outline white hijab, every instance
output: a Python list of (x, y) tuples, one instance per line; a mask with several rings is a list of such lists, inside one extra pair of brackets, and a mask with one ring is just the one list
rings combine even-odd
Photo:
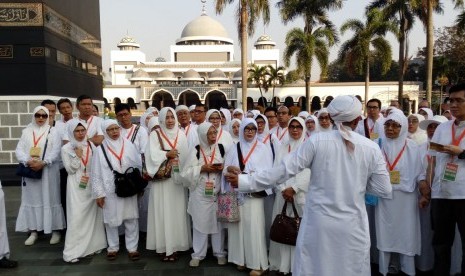
[(209, 122), (203, 122), (198, 126), (197, 130), (199, 142), (200, 147), (207, 153), (208, 152), (209, 154), (210, 150), (210, 146), (208, 142), (208, 130), (214, 125)]
[(87, 125), (76, 118), (72, 119), (66, 123), (68, 138), (69, 143), (71, 144), (73, 148), (79, 147), (83, 147), (83, 148), (87, 146), (87, 142), (86, 135), (82, 141), (77, 141), (74, 136), (74, 130), (80, 125), (82, 125), (87, 131)]
[(242, 121), (236, 118), (233, 118), (229, 126), (229, 130), (232, 140), (233, 138), (234, 143), (237, 143), (239, 140), (239, 135), (235, 136), (233, 129), (234, 124), (237, 123), (238, 123), (240, 127), (241, 122)]
[(156, 116), (152, 113), (154, 112), (158, 112), (158, 109), (155, 107), (149, 107), (142, 115), (140, 118), (140, 125), (147, 130), (148, 127), (147, 126), (146, 122), (145, 122), (148, 116), (150, 118)]
[(40, 135), (45, 132), (49, 132), (48, 131), (50, 127), (49, 123), (48, 118), (46, 119), (45, 123), (41, 126), (38, 125), (35, 120), (35, 117), (34, 117), (37, 112), (41, 110), (44, 111), (49, 117), (49, 112), (47, 108), (43, 106), (37, 106), (33, 111), (31, 127), (36, 133), (36, 134)]
[[(114, 152), (118, 154), (121, 152), (123, 145), (123, 138), (121, 134), (121, 129), (119, 125), (117, 121), (113, 119), (106, 119), (108, 120), (104, 120), (101, 126), (102, 130), (104, 134), (104, 139), (103, 143), (108, 147), (112, 147), (111, 148)], [(112, 139), (108, 134), (106, 130), (111, 126), (113, 126), (113, 125), (118, 127), (119, 128), (120, 128), (120, 135), (118, 139)], [(109, 154), (108, 149), (109, 148), (106, 148), (107, 154)]]
[[(415, 141), (418, 145), (422, 144), (427, 141), (427, 134), (425, 130), (421, 129), (419, 125), (418, 126), (415, 132), (413, 133), (408, 132), (407, 137)], [(419, 114), (413, 114), (408, 117), (412, 116), (417, 118), (419, 122), (420, 123), (425, 120), (425, 117), (423, 115)]]
[[(306, 137), (305, 132), (303, 131), (301, 137), (298, 139), (297, 140), (292, 138), (292, 137), (289, 133), (289, 138), (288, 145), (290, 146), (290, 150), (291, 152), (296, 150), (304, 141)], [(302, 126), (302, 127), (304, 131), (305, 127), (305, 123), (304, 120), (300, 117), (294, 117), (289, 120), (288, 127), (290, 126), (291, 122), (296, 121)]]
[(263, 142), (270, 133), (269, 128), (267, 117), (261, 114), (256, 114), (253, 119), (256, 121), (256, 120), (258, 117), (262, 118), (265, 122), (265, 126), (264, 131), (260, 134), (259, 134), (257, 129), (257, 137), (259, 141)]
[(258, 138), (257, 131), (252, 141), (246, 141), (244, 137), (245, 131), (244, 131), (246, 126), (251, 125), (258, 129), (258, 127), (256, 121), (252, 118), (244, 118), (241, 123), (239, 133), (239, 138), (242, 155), (245, 158), (248, 154), (251, 149)]
[(153, 117), (149, 120), (148, 125), (148, 130), (147, 130), (150, 136), (150, 132), (152, 131), (155, 126), (159, 126), (160, 125), (159, 121), (159, 117)]
[(429, 108), (421, 108), (418, 110), (422, 110), (427, 113), (427, 118), (423, 118), (426, 119), (432, 119), (434, 115), (432, 110)]
[(228, 131), (229, 131), (229, 125), (231, 121), (231, 114), (229, 110), (225, 108), (220, 108), (220, 111), (223, 113), (226, 120), (225, 125), (222, 126), (223, 130)]
[(394, 162), (393, 160), (395, 159), (404, 146), (406, 142), (408, 134), (408, 122), (407, 118), (403, 113), (403, 112), (397, 109), (393, 109), (384, 122), (391, 120), (401, 125), (400, 133), (398, 138), (393, 139), (385, 137), (385, 141), (383, 144), (383, 148), (390, 162)]
[(317, 117), (313, 115), (309, 115), (305, 120), (305, 124), (308, 121), (313, 121), (315, 124), (315, 130), (312, 131), (306, 128), (306, 126), (304, 126), (304, 129), (306, 129), (306, 133), (305, 133), (307, 137), (309, 137), (313, 134), (319, 132), (320, 128), (319, 122)]
[[(211, 109), (209, 110), (208, 110), (206, 114), (206, 118), (205, 121), (209, 121), (210, 116), (214, 114), (215, 112), (220, 116), (218, 117), (222, 118), (222, 116), (220, 112), (216, 109)], [(221, 128), (221, 124), (220, 122), (220, 126)], [(217, 129), (218, 131), (220, 130), (218, 129)]]
[[(169, 107), (165, 107), (160, 110), (159, 114), (159, 118), (160, 128), (170, 141), (174, 141), (176, 138), (178, 134), (179, 129), (178, 124), (179, 126), (178, 121), (175, 110), (173, 108)], [(166, 127), (166, 118), (168, 111), (171, 111), (174, 117), (175, 121), (174, 126), (171, 130)]]
[(302, 111), (298, 113), (298, 117), (299, 117), (303, 119), (309, 118), (307, 117), (311, 114), (310, 113), (306, 111)]
[[(333, 130), (333, 125), (330, 121), (330, 126), (328, 128), (324, 128), (320, 125), (319, 120), (317, 120), (316, 123), (318, 125), (319, 131), (329, 131)], [(323, 108), (319, 110), (317, 116), (318, 119), (323, 115), (329, 115), (328, 109), (327, 108)]]
[(232, 114), (234, 117), (234, 114), (238, 113), (244, 115), (244, 113), (242, 109), (238, 108), (234, 109), (234, 110)]

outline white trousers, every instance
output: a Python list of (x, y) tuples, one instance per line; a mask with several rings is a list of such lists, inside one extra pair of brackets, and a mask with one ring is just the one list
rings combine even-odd
[(211, 241), (213, 252), (214, 257), (225, 257), (226, 253), (224, 249), (224, 229), (219, 224), (218, 228), (219, 232), (214, 234), (205, 234), (200, 232), (193, 227), (193, 247), (194, 253), (190, 256), (195, 259), (203, 260), (207, 254), (208, 242), (208, 236), (211, 236)]
[[(139, 232), (138, 219), (129, 219), (123, 221), (125, 232), (125, 240), (126, 248), (128, 252), (132, 252), (137, 251), (138, 246)], [(107, 251), (112, 252), (119, 251), (119, 236), (118, 227), (111, 227), (107, 224), (105, 224), (105, 228), (107, 237), (108, 245)]]
[[(408, 275), (414, 275), (416, 274), (415, 265), (415, 260), (414, 256), (409, 256), (402, 254), (397, 254), (399, 255), (400, 265), (401, 271)], [(391, 253), (389, 252), (379, 251), (379, 272), (384, 275), (388, 274), (389, 265), (391, 257)]]
[(9, 254), (10, 252), (7, 234), (6, 218), (4, 194), (2, 189), (1, 182), (0, 184), (0, 259), (3, 259), (4, 257), (9, 258)]

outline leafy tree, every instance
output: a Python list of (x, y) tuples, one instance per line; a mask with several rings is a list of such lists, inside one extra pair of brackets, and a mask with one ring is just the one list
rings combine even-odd
[[(267, 81), (268, 87), (272, 86), (272, 99), (274, 99), (275, 95), (275, 87), (278, 85), (284, 85), (285, 81), (284, 70), (286, 69), (282, 66), (275, 68), (274, 66), (268, 65), (267, 68), (267, 74), (266, 72), (267, 77)], [(272, 101), (272, 104), (275, 105), (275, 101)]]
[(268, 91), (267, 72), (267, 67), (265, 66), (259, 66), (255, 64), (253, 64), (251, 68), (248, 70), (249, 74), (249, 76), (248, 81), (254, 83), (256, 87), (258, 87), (260, 92), (261, 98), (263, 98), (263, 94), (262, 89), (266, 92)]

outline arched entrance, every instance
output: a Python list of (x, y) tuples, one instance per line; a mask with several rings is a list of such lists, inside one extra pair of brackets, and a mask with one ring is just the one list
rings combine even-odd
[(190, 90), (189, 90), (182, 92), (178, 97), (178, 105), (184, 105), (188, 106), (188, 107), (192, 105), (196, 105), (201, 103), (198, 94)]
[(228, 105), (227, 100), (225, 94), (219, 91), (212, 91), (208, 93), (205, 100), (205, 105), (206, 105), (208, 109), (212, 109), (212, 108), (220, 110), (218, 109), (223, 108), (228, 108)]
[(157, 91), (152, 97), (152, 102), (151, 106), (155, 107), (160, 110), (161, 108), (166, 107), (170, 107), (174, 108), (176, 107), (175, 103), (171, 94), (165, 91)]

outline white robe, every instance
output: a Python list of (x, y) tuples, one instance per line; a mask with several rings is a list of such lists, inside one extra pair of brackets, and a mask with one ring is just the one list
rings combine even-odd
[(272, 170), (267, 170), (256, 174), (252, 177), (244, 175), (239, 175), (239, 190), (244, 191), (252, 191), (258, 188), (264, 188), (293, 176), (308, 167), (312, 171), (309, 188), (307, 195), (304, 213), (299, 232), (292, 270), (294, 276), (305, 275), (316, 275), (320, 276), (333, 275), (371, 275), (369, 259), (370, 241), (367, 216), (364, 197), (366, 192), (382, 197), (390, 197), (392, 189), (386, 169), (386, 164), (377, 144), (351, 131), (352, 141), (355, 146), (354, 152), (350, 154), (338, 131), (318, 132), (305, 142), (282, 163), (274, 166)]
[[(147, 235), (147, 241), (146, 248), (150, 250), (155, 250), (159, 253), (166, 253), (166, 255), (170, 255), (177, 251), (184, 251), (189, 249), (189, 231), (187, 226), (186, 197), (186, 192), (181, 180), (179, 174), (172, 172), (171, 178), (164, 180), (149, 181), (151, 188), (149, 201)], [(157, 172), (160, 165), (166, 158), (166, 152), (161, 150), (160, 144), (157, 135), (155, 131), (151, 132), (145, 153), (147, 170), (148, 174), (152, 176)], [(176, 147), (179, 153), (179, 170), (183, 170), (188, 151), (187, 140), (181, 129), (179, 130), (178, 143)], [(171, 148), (162, 136), (163, 145), (166, 150)]]
[(10, 252), (8, 239), (7, 230), (5, 210), (5, 204), (4, 193), (1, 184), (1, 180), (0, 183), (0, 260), (4, 258), (4, 257), (9, 258)]
[[(103, 218), (102, 209), (98, 207), (95, 201), (92, 197), (92, 189), (90, 181), (85, 189), (79, 187), (80, 180), (84, 170), (84, 166), (81, 161), (81, 158), (77, 157), (75, 153), (72, 145), (69, 143), (63, 146), (61, 154), (64, 166), (68, 174), (67, 183), (67, 232), (63, 254), (63, 259), (68, 262), (74, 259), (84, 257), (97, 251), (107, 247)], [(90, 176), (91, 167), (92, 153), (89, 153), (88, 167), (87, 172)], [(83, 147), (83, 157), (87, 156), (87, 148)], [(93, 151), (100, 150), (94, 147)]]
[[(42, 179), (22, 178), (21, 182), (22, 186), (21, 203), (16, 223), (16, 232), (27, 232), (32, 230), (39, 231), (43, 231), (47, 234), (55, 230), (65, 229), (66, 225), (64, 214), (60, 198), (59, 171), (59, 158), (61, 146), (61, 142), (55, 130), (53, 127), (48, 136), (48, 140), (46, 152), (44, 160), (49, 164), (43, 168)], [(33, 136), (31, 127), (27, 127), (23, 132), (16, 149), (16, 157), (19, 162), (27, 162), (30, 158), (29, 151), (33, 144)], [(46, 140), (45, 134), (38, 144), (43, 152)]]

